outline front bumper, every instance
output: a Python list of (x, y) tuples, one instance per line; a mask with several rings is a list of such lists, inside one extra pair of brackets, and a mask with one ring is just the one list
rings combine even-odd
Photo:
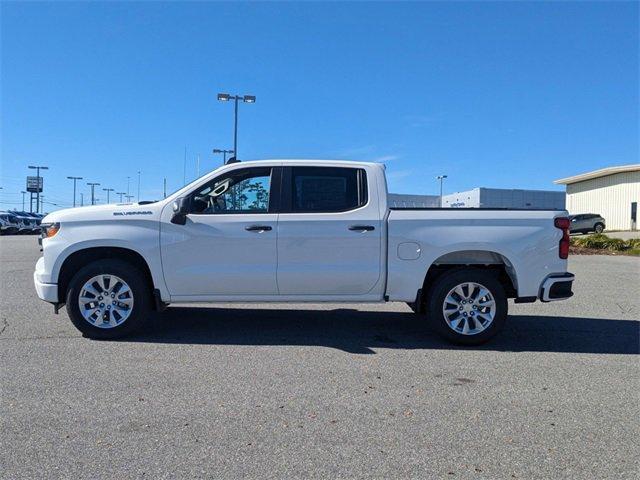
[(40, 280), (43, 275), (44, 267), (44, 258), (41, 257), (37, 262), (35, 271), (33, 275), (34, 284), (36, 292), (39, 298), (47, 302), (54, 303), (58, 303), (58, 285), (54, 283), (46, 283)]
[(557, 274), (553, 274), (547, 277), (540, 287), (539, 297), (541, 301), (546, 302), (557, 301), (567, 299), (573, 296), (572, 288), (572, 284), (575, 278), (574, 274), (568, 273)]

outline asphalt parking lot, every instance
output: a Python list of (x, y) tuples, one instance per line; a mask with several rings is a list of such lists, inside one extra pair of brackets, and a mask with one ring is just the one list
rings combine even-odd
[(572, 300), (550, 304), (511, 305), (511, 316), (504, 334), (481, 348), (454, 347), (441, 341), (404, 304), (368, 305), (270, 305), (170, 307), (161, 317), (152, 320), (144, 333), (122, 342), (99, 342), (82, 338), (63, 313), (54, 316), (53, 308), (37, 299), (32, 284), (32, 271), (39, 252), (35, 237), (1, 237), (0, 242), (0, 330), (2, 435), (0, 476), (7, 478), (426, 478), (637, 478), (640, 419), (639, 343), (640, 339), (640, 258), (616, 256), (572, 257), (569, 268), (577, 275)]

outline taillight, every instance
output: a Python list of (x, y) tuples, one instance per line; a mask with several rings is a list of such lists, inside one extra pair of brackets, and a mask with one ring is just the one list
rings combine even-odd
[(562, 259), (567, 259), (569, 254), (570, 238), (569, 234), (570, 222), (569, 218), (565, 217), (559, 217), (554, 219), (554, 223), (555, 227), (562, 230), (562, 237), (559, 243), (559, 257)]

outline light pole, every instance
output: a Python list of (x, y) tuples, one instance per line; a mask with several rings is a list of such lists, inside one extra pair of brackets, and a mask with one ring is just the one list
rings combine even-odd
[(22, 194), (22, 211), (25, 211), (25, 194), (28, 192), (23, 191), (19, 192)]
[(84, 178), (82, 177), (68, 176), (67, 179), (69, 179), (73, 180), (73, 207), (76, 207), (76, 184), (77, 180), (80, 180)]
[(127, 178), (127, 190), (126, 194), (129, 195), (130, 191), (130, 176), (125, 177)]
[(107, 204), (111, 203), (110, 202), (110, 192), (115, 191), (115, 189), (111, 188), (103, 188), (102, 190), (107, 192)]
[(36, 169), (37, 173), (37, 182), (36, 203), (36, 213), (39, 213), (39, 209), (40, 189), (40, 170), (48, 170), (48, 166), (33, 166), (31, 165), (27, 167), (30, 169)]
[(126, 198), (128, 203), (131, 203), (131, 199), (135, 196), (131, 195), (125, 195), (125, 199)]
[(139, 203), (140, 199), (140, 185), (141, 171), (138, 171), (137, 173), (138, 177), (138, 181), (137, 196), (137, 200)]
[(84, 206), (84, 196), (83, 192), (80, 192), (81, 200), (81, 206)]
[(224, 93), (218, 93), (217, 98), (220, 101), (225, 101), (234, 100), (234, 139), (233, 150), (237, 159), (237, 136), (238, 114), (238, 101), (241, 100), (245, 103), (255, 103), (256, 97), (252, 95), (231, 95)]
[(229, 152), (229, 154), (235, 153), (234, 150), (220, 149), (213, 149), (213, 153), (215, 154), (222, 153), (223, 155), (223, 165), (226, 164), (226, 156)]
[(88, 182), (87, 185), (89, 185), (91, 188), (91, 205), (93, 205), (95, 204), (95, 200), (94, 191), (95, 186), (99, 186), (101, 184), (99, 183), (92, 183)]
[(443, 181), (446, 177), (447, 179), (447, 175), (440, 175), (436, 177), (440, 182), (440, 199), (439, 204), (440, 202), (440, 208), (442, 208), (443, 204)]
[(126, 192), (116, 192), (116, 194), (120, 196), (119, 203), (123, 203), (123, 195), (126, 195)]

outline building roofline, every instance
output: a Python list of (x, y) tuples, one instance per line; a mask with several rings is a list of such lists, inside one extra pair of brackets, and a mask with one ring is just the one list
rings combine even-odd
[(560, 179), (554, 181), (555, 184), (562, 184), (566, 185), (592, 179), (611, 175), (621, 173), (640, 171), (640, 164), (631, 164), (629, 165), (609, 167), (573, 176)]

